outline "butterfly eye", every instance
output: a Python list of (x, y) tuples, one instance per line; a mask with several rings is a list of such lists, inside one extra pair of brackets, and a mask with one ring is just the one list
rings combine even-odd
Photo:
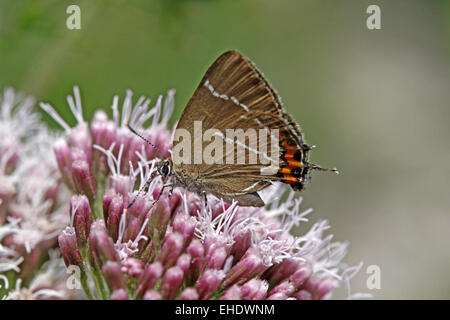
[(160, 173), (165, 176), (169, 175), (170, 173), (170, 168), (168, 163), (164, 163), (160, 170)]

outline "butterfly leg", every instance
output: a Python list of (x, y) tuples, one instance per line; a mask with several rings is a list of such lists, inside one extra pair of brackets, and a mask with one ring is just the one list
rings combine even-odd
[(205, 192), (203, 189), (202, 194), (204, 200), (205, 208), (207, 205), (207, 195), (206, 190)]
[(154, 172), (153, 172), (149, 178), (145, 183), (144, 186), (141, 187), (136, 195), (129, 204), (126, 208), (126, 210), (130, 209), (132, 205), (136, 202), (137, 199), (144, 190), (147, 189), (146, 193), (145, 191), (146, 196), (148, 194), (148, 189), (150, 185), (153, 180), (159, 173), (156, 171)]
[(164, 184), (161, 189), (159, 194), (152, 206), (158, 202), (165, 189), (166, 188), (170, 188), (168, 187), (172, 188), (169, 190), (169, 198), (172, 195), (173, 189), (174, 184), (172, 183), (167, 183), (169, 184)]

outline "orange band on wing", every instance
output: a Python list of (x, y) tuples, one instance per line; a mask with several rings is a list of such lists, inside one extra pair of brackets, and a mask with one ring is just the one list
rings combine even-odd
[(284, 182), (289, 184), (296, 183), (298, 181), (297, 178), (294, 177), (290, 175), (284, 175), (282, 179), (284, 180)]
[(289, 145), (286, 141), (282, 141), (281, 144), (281, 146), (285, 148), (286, 150), (295, 151), (297, 150), (297, 147), (295, 146)]
[(287, 160), (290, 166), (297, 167), (303, 167), (303, 166), (300, 161), (289, 159)]
[(288, 152), (286, 152), (283, 157), (287, 160), (290, 159), (294, 159), (295, 153), (290, 151)]
[(290, 175), (291, 173), (292, 168), (288, 167), (282, 167), (281, 169), (281, 173), (285, 175)]

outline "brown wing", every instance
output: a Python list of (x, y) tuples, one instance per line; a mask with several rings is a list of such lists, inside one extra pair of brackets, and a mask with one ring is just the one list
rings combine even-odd
[[(281, 180), (294, 183), (294, 179), (286, 180), (286, 176), (279, 170), (270, 174), (261, 174), (261, 169), (269, 166), (263, 162), (259, 153), (257, 163), (248, 164), (255, 146), (250, 139), (245, 139), (247, 147), (244, 164), (237, 164), (238, 148), (242, 150), (243, 146), (226, 139), (226, 129), (242, 129), (245, 133), (249, 129), (255, 129), (258, 133), (260, 129), (279, 129), (277, 144), (278, 149), (276, 154), (265, 153), (271, 159), (278, 158), (280, 167), (292, 167), (305, 161), (307, 155), (299, 152), (303, 151), (305, 146), (300, 129), (289, 116), (283, 110), (277, 95), (261, 74), (249, 60), (236, 51), (228, 51), (220, 56), (207, 71), (185, 109), (178, 124), (177, 129), (187, 129), (193, 138), (191, 142), (192, 160), (195, 156), (194, 139), (202, 139), (201, 135), (194, 136), (194, 121), (202, 121), (202, 133), (209, 129), (215, 129), (223, 133), (224, 147), (223, 163), (207, 164), (203, 162), (199, 164), (174, 163), (174, 171), (183, 172), (200, 183), (207, 192), (211, 192), (217, 195), (230, 196), (246, 195), (260, 190), (269, 185), (271, 180)], [(270, 152), (273, 143), (269, 136), (265, 142), (258, 139), (256, 151), (266, 150)], [(230, 153), (225, 150), (234, 150), (234, 163), (227, 163), (226, 158)], [(204, 150), (211, 142), (203, 140), (202, 145)], [(286, 153), (292, 155), (292, 162), (284, 157)], [(227, 149), (227, 144), (232, 144), (233, 148)]]

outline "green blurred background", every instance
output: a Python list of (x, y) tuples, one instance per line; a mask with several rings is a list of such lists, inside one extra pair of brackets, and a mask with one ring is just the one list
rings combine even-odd
[[(113, 94), (124, 94), (127, 87), (153, 98), (173, 87), (177, 90), (176, 111), (172, 121), (177, 119), (206, 69), (219, 54), (228, 49), (238, 49), (253, 60), (281, 95), (286, 108), (301, 125), (308, 142), (318, 146), (311, 158), (318, 164), (338, 167), (342, 175), (316, 173), (304, 194), (304, 208), (314, 207), (312, 219), (329, 218), (336, 240), (349, 240), (351, 244), (347, 262), (354, 265), (362, 259), (366, 264), (353, 283), (353, 291), (371, 292), (377, 298), (450, 298), (450, 194), (450, 89), (450, 1), (365, 1), (307, 0), (299, 1), (271, 0), (233, 1), (228, 0), (80, 1), (47, 0), (33, 1), (1, 0), (0, 5), (0, 88), (9, 85), (33, 95), (40, 101), (50, 102), (71, 124), (75, 122), (69, 113), (65, 98), (75, 84), (80, 85), (86, 118), (90, 118), (97, 107), (109, 110)], [(381, 6), (382, 30), (368, 30), (366, 9), (371, 3)], [(366, 267), (373, 264), (381, 267), (381, 290), (368, 290), (366, 286)], [(71, 3), (81, 6), (81, 30), (68, 30), (66, 9)], [(342, 290), (336, 297), (344, 297)]]

